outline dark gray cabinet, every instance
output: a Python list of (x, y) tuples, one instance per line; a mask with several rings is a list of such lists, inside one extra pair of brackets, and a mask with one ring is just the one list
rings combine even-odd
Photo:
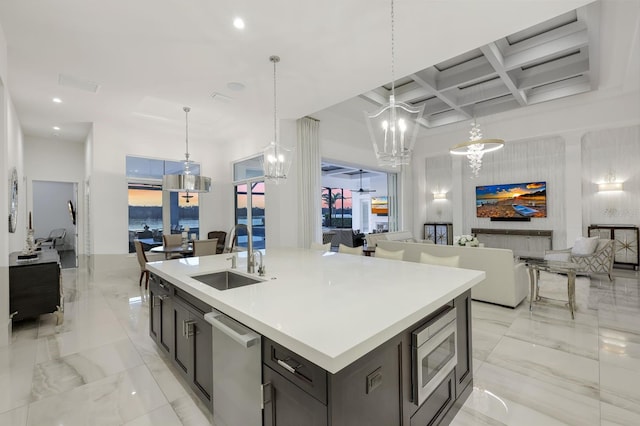
[(211, 311), (211, 307), (171, 284), (155, 274), (151, 274), (149, 290), (150, 296), (150, 315), (149, 332), (151, 337), (163, 352), (169, 356), (175, 368), (211, 411), (212, 407), (213, 372), (212, 367), (212, 328), (204, 319), (204, 314)]
[(192, 386), (198, 395), (208, 407), (212, 405), (213, 374), (212, 369), (212, 327), (203, 318), (204, 312), (186, 303), (178, 297), (174, 297), (172, 306), (174, 315), (173, 329), (175, 346), (173, 360), (182, 375)]
[(456, 397), (459, 397), (472, 382), (472, 373), (473, 369), (472, 362), (472, 340), (471, 325), (472, 321), (471, 310), (472, 303), (471, 298), (471, 291), (467, 291), (454, 299), (453, 304), (457, 312), (457, 352), (458, 358), (455, 371), (456, 385)]
[(266, 426), (327, 426), (327, 406), (273, 370), (269, 367), (265, 365), (263, 368), (263, 380), (266, 385), (265, 390), (266, 394), (263, 415), (263, 425)]
[(13, 322), (29, 318), (37, 318), (40, 314), (57, 312), (62, 313), (63, 309), (63, 302), (61, 290), (61, 281), (59, 257), (55, 250), (46, 250), (38, 253), (38, 257), (34, 260), (22, 261), (18, 259), (19, 252), (11, 253), (9, 260), (9, 307)]
[(174, 347), (173, 324), (173, 311), (171, 295), (171, 285), (158, 276), (151, 276), (149, 288), (150, 302), (150, 321), (149, 325), (150, 335), (158, 345), (162, 351), (169, 355), (173, 353)]
[(398, 336), (382, 345), (335, 374), (331, 374), (288, 349), (263, 337), (263, 382), (265, 386), (265, 408), (263, 413), (264, 425), (275, 426), (300, 425), (385, 426), (401, 424), (400, 376), (401, 372), (400, 358), (402, 339)]

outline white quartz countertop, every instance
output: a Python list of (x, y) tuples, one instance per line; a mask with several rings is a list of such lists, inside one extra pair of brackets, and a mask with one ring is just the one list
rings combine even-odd
[[(215, 289), (192, 278), (202, 274), (230, 269), (229, 254), (181, 259), (148, 263), (149, 270), (229, 316), (313, 362), (331, 373), (337, 372), (447, 303), (485, 278), (485, 272), (368, 257), (300, 249), (268, 249), (264, 257), (266, 275), (260, 283), (223, 291)], [(235, 272), (246, 275), (246, 257), (239, 257)]]

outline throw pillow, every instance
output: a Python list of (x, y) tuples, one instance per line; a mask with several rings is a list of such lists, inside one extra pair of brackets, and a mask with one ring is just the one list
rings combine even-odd
[(587, 256), (593, 254), (598, 244), (598, 237), (585, 238), (583, 237), (578, 237), (575, 242), (573, 247), (570, 253), (575, 256)]
[(459, 267), (459, 260), (460, 256), (442, 257), (429, 255), (428, 253), (422, 252), (420, 256), (420, 263), (443, 266)]

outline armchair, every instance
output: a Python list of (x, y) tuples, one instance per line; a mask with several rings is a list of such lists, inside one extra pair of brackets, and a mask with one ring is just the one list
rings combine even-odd
[(566, 255), (566, 260), (581, 265), (583, 270), (590, 274), (593, 273), (600, 273), (607, 274), (610, 281), (612, 280), (611, 273), (612, 273), (614, 258), (614, 240), (606, 239), (599, 239), (596, 248), (593, 253), (585, 255), (572, 254), (572, 248), (561, 250), (549, 250), (545, 251), (545, 259), (550, 258), (556, 260), (561, 260), (558, 256)]
[(41, 246), (47, 245), (51, 246), (49, 247), (55, 249), (57, 245), (59, 247), (64, 245), (66, 234), (66, 229), (61, 228), (52, 230), (46, 238), (38, 238), (34, 241)]

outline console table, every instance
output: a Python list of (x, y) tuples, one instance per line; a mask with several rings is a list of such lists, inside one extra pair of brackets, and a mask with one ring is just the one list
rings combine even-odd
[(545, 250), (550, 250), (553, 248), (552, 244), (553, 234), (553, 230), (505, 229), (472, 228), (471, 233), (475, 235), (481, 243), (484, 243), (486, 247), (511, 249), (515, 256), (523, 258), (543, 258)]
[(43, 313), (56, 313), (58, 324), (62, 322), (63, 304), (59, 255), (56, 250), (41, 250), (36, 259), (23, 260), (17, 259), (21, 252), (10, 253), (9, 266), (9, 302), (11, 318), (14, 322), (30, 318), (36, 318)]
[(619, 266), (630, 266), (637, 270), (639, 266), (639, 253), (640, 249), (639, 234), (639, 230), (638, 226), (632, 225), (590, 225), (588, 228), (588, 235), (591, 237), (596, 236), (600, 238), (610, 239), (614, 240), (614, 265)]

